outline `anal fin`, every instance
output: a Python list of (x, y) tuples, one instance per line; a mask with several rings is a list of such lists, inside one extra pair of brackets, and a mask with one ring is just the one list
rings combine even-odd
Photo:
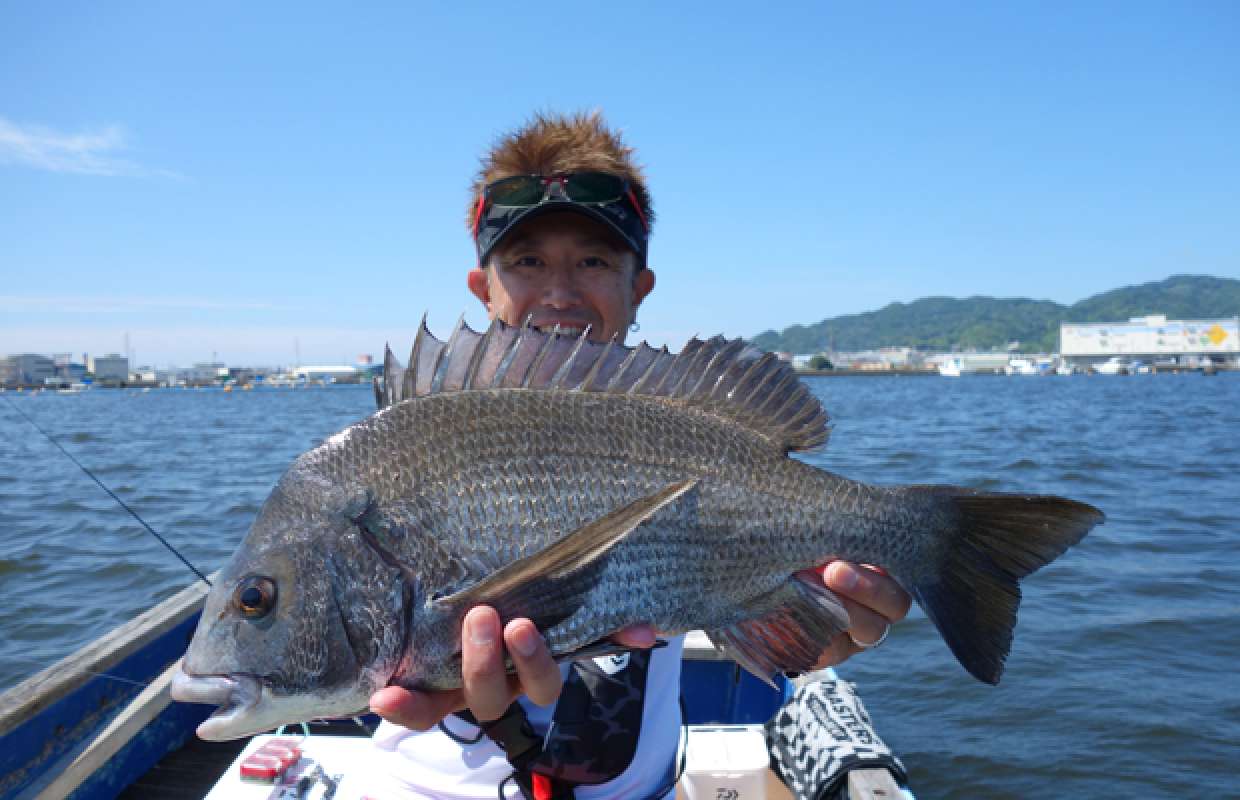
[(819, 581), (810, 581), (792, 575), (787, 581), (748, 606), (755, 616), (729, 627), (706, 632), (711, 641), (727, 655), (751, 673), (772, 685), (775, 674), (782, 672), (807, 672), (814, 668), (824, 650), (834, 637), (848, 628), (849, 616), (841, 601)]

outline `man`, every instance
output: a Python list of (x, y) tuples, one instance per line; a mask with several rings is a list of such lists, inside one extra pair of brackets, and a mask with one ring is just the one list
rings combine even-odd
[[(655, 287), (655, 275), (647, 263), (649, 231), (654, 218), (649, 193), (632, 151), (597, 115), (540, 116), (496, 144), (484, 161), (474, 185), (467, 222), (478, 250), (478, 265), (467, 274), (467, 287), (486, 307), (489, 317), (519, 326), (529, 317), (535, 327), (586, 331), (593, 340), (623, 339), (636, 320), (638, 308)], [(477, 720), (497, 720), (517, 698), (538, 732), (545, 731), (569, 668), (557, 666), (531, 621), (519, 618), (503, 624), (493, 609), (478, 606), (465, 615), (462, 639), (462, 690), (422, 694), (389, 687), (372, 696), (371, 709), (388, 721), (375, 736), (380, 749), (390, 753), (397, 784), (416, 797), (492, 798), (511, 770), (501, 751), (475, 727), (449, 715), (467, 708)], [(650, 656), (638, 739), (626, 769), (605, 784), (578, 787), (576, 797), (647, 797), (662, 786), (674, 758), (680, 718), (678, 708), (680, 640)], [(911, 600), (894, 581), (875, 570), (835, 561), (824, 570), (825, 584), (843, 599), (851, 618), (851, 630), (824, 644), (820, 667), (834, 664), (882, 641), (890, 625), (906, 616)], [(617, 633), (615, 640), (636, 649), (654, 645), (656, 632), (640, 624)], [(507, 652), (517, 673), (508, 677), (502, 660)]]

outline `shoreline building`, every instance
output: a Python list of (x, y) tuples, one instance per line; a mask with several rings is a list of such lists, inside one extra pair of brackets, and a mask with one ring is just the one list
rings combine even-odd
[(9, 388), (43, 386), (56, 376), (56, 366), (54, 360), (44, 355), (27, 353), (10, 355), (0, 358), (0, 384)]
[(228, 368), (224, 362), (213, 361), (209, 362), (197, 362), (191, 367), (179, 370), (174, 382), (182, 381), (191, 386), (210, 386), (226, 381), (229, 376)]
[(95, 383), (100, 384), (123, 384), (129, 381), (129, 358), (114, 353), (103, 356), (89, 357), (87, 364), (89, 373), (93, 374)]
[(1089, 367), (1117, 357), (1189, 367), (1210, 365), (1240, 367), (1240, 317), (1196, 320), (1168, 320), (1164, 314), (1130, 318), (1127, 322), (1078, 324), (1064, 322), (1060, 327), (1060, 353), (1063, 360), (1075, 367)]

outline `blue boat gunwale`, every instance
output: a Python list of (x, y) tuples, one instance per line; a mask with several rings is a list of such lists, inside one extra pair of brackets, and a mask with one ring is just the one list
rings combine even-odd
[[(147, 686), (181, 658), (196, 627), (207, 590), (202, 584), (191, 585), (0, 695), (0, 799), (34, 796), (60, 775)], [(167, 752), (182, 743), (167, 736), (152, 737), (148, 735), (130, 738), (151, 740), (148, 754), (132, 753), (134, 742), (127, 739), (113, 743), (115, 755), (126, 749), (122, 772), (131, 772), (145, 762), (144, 771)], [(113, 763), (106, 770), (84, 776), (73, 796), (84, 798), (93, 796), (110, 797), (116, 793), (92, 793), (87, 785), (103, 778), (122, 779)], [(188, 725), (190, 716), (205, 718), (210, 709), (173, 703), (172, 716), (189, 716), (179, 724)], [(151, 700), (162, 705), (152, 724), (169, 714), (167, 693)]]

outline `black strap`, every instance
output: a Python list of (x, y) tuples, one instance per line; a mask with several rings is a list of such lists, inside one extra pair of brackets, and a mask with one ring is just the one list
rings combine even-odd
[[(481, 724), (467, 708), (456, 716), (477, 727), (497, 744), (513, 767), (513, 779), (527, 800), (572, 800), (576, 785), (595, 785), (612, 780), (627, 770), (635, 755), (642, 722), (646, 682), (652, 650), (638, 650), (592, 660), (573, 662), (545, 738), (536, 735), (521, 704), (513, 702), (499, 719)], [(464, 741), (440, 725), (451, 737)]]
[[(544, 740), (535, 733), (524, 710), (519, 703), (514, 701), (499, 719), (487, 722), (479, 722), (467, 708), (456, 715), (469, 723), (475, 725), (502, 750), (513, 769), (510, 779), (515, 781), (525, 800), (574, 800), (572, 784), (542, 775), (536, 776), (531, 768), (533, 762), (542, 752)], [(499, 788), (499, 797), (503, 798), (503, 783)], [(535, 791), (536, 781), (539, 785)]]

